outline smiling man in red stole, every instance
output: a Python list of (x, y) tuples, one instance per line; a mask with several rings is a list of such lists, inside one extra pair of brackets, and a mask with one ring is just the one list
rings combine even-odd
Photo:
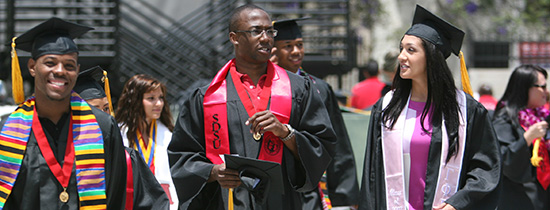
[[(235, 57), (222, 68), (208, 87), (199, 88), (184, 101), (174, 131), (172, 141), (168, 148), (172, 177), (176, 186), (181, 209), (283, 209), (302, 209), (302, 200), (298, 193), (315, 189), (323, 173), (330, 163), (336, 138), (324, 105), (311, 82), (298, 75), (292, 74), (273, 64), (269, 60), (277, 31), (273, 27), (270, 17), (264, 10), (254, 5), (248, 4), (234, 10), (230, 18), (229, 37), (235, 48)], [(281, 164), (284, 194), (272, 190), (270, 177), (260, 173), (255, 176), (245, 175), (245, 170), (230, 169), (225, 167), (222, 154), (229, 154), (275, 162)]]

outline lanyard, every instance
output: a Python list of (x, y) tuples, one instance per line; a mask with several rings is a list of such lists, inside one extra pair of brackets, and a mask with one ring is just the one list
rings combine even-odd
[(230, 68), (231, 77), (236, 89), (240, 99), (248, 113), (249, 117), (252, 117), (256, 112), (263, 111), (267, 109), (267, 105), (270, 99), (272, 82), (274, 75), (274, 71), (268, 71), (267, 76), (265, 80), (264, 86), (261, 91), (260, 96), (259, 107), (254, 106), (251, 99), (243, 85), (234, 67)]
[(154, 159), (154, 155), (156, 139), (156, 134), (157, 128), (156, 119), (152, 119), (151, 127), (149, 133), (149, 137), (147, 141), (147, 145), (145, 147), (145, 140), (142, 135), (140, 131), (138, 130), (136, 137), (136, 144), (137, 149), (149, 167), (153, 174), (155, 173)]
[(38, 113), (36, 112), (36, 108), (34, 108), (33, 123), (32, 127), (40, 149), (43, 155), (50, 170), (64, 189), (60, 195), (60, 199), (63, 203), (68, 201), (68, 193), (66, 192), (71, 174), (75, 157), (73, 142), (73, 137), (72, 126), (73, 128), (72, 113), (70, 119), (69, 129), (66, 146), (64, 158), (63, 169), (58, 162), (55, 157), (45, 134), (38, 118)]

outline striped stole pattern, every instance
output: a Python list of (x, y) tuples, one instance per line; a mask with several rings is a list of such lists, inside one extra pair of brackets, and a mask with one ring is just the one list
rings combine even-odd
[(8, 118), (0, 134), (0, 209), (3, 209), (6, 201), (12, 189), (19, 172), (28, 139), (31, 129), (33, 114), (34, 100), (29, 99), (18, 107)]
[[(80, 205), (80, 209), (106, 209), (106, 198), (105, 173), (104, 166), (105, 162), (102, 133), (89, 105), (75, 93), (73, 92), (71, 96), (71, 104), (73, 125), (73, 140), (75, 149), (76, 175)], [(3, 209), (6, 200), (11, 192), (14, 183), (19, 171), (31, 129), (33, 115), (34, 97), (32, 97), (19, 106), (17, 110), (10, 115), (0, 134), (0, 209)]]

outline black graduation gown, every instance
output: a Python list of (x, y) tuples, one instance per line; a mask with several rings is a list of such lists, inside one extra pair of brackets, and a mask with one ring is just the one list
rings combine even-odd
[(138, 153), (133, 149), (129, 148), (125, 148), (129, 154), (131, 159), (134, 191), (133, 198), (133, 209), (135, 210), (168, 209), (170, 208), (170, 203), (168, 198), (163, 189), (157, 180), (152, 172)]
[[(292, 94), (292, 109), (289, 124), (296, 129), (296, 144), (301, 161), (296, 161), (290, 151), (285, 146), (283, 150), (282, 170), (284, 189), (284, 195), (273, 193), (269, 194), (266, 202), (262, 205), (254, 202), (254, 198), (242, 185), (234, 189), (234, 201), (235, 209), (302, 209), (302, 198), (299, 193), (309, 191), (317, 187), (321, 176), (328, 166), (331, 159), (332, 151), (331, 145), (337, 140), (329, 122), (329, 118), (322, 102), (317, 94), (313, 92), (310, 81), (292, 73), (288, 73), (291, 84)], [(184, 102), (173, 133), (172, 140), (168, 148), (168, 152), (172, 175), (177, 191), (181, 209), (223, 209), (227, 208), (228, 189), (222, 189), (217, 182), (207, 183), (213, 165), (205, 155), (203, 104), (204, 92), (208, 88), (204, 87), (197, 90)], [(249, 131), (249, 126), (244, 125), (248, 115), (238, 96), (229, 74), (226, 78), (227, 84), (227, 107), (230, 148), (231, 153), (254, 158), (258, 157), (261, 141), (255, 141)]]
[[(467, 98), (467, 123), (466, 146), (464, 154), (462, 169), (459, 182), (459, 190), (445, 202), (460, 210), (471, 209), (490, 210), (496, 208), (500, 194), (499, 184), (501, 169), (500, 156), (498, 150), (498, 144), (494, 130), (486, 109), (478, 102), (473, 99), (470, 95), (466, 94)], [(374, 209), (379, 210), (386, 209), (386, 199), (384, 171), (381, 140), (381, 120), (382, 98), (374, 106), (372, 110), (366, 147), (363, 177), (362, 179), (359, 209), (369, 210)], [(424, 210), (431, 209), (438, 177), (441, 148), (441, 122), (432, 128), (432, 137), (429, 151), (426, 184), (424, 195)]]
[[(63, 190), (60, 184), (50, 170), (40, 150), (33, 132), (31, 132), (18, 177), (8, 198), (4, 207), (5, 210), (12, 209), (79, 209), (79, 203), (76, 180), (76, 162), (73, 166), (72, 172), (67, 190), (69, 194), (69, 201), (63, 204), (59, 199), (59, 195)], [(120, 136), (120, 132), (116, 122), (111, 116), (96, 108), (92, 107), (93, 112), (99, 125), (103, 135), (105, 160), (105, 170), (107, 205), (107, 209), (124, 209), (125, 202), (126, 176), (126, 168), (123, 143)], [(52, 130), (48, 131), (43, 122), (42, 124), (53, 152), (59, 162), (63, 165), (63, 159), (66, 146), (66, 142), (69, 126), (69, 117), (65, 114), (63, 127), (59, 131), (59, 140), (52, 139)]]
[(532, 155), (532, 146), (528, 147), (523, 135), (525, 131), (520, 125), (513, 125), (510, 118), (502, 108), (494, 117), (493, 123), (500, 145), (500, 151), (502, 155), (502, 164), (503, 170), (502, 183), (502, 193), (499, 205), (499, 209), (510, 210), (520, 209), (525, 210), (546, 210), (550, 209), (550, 187), (547, 191), (541, 186), (536, 177), (536, 167), (532, 166), (530, 159)]
[[(336, 98), (331, 86), (323, 80), (302, 71), (301, 76), (311, 79), (327, 109), (331, 122), (331, 124), (336, 134), (338, 140), (335, 146), (335, 153), (332, 161), (327, 170), (327, 181), (326, 179), (328, 193), (332, 206), (350, 206), (358, 204), (357, 198), (359, 194), (359, 189), (354, 156), (347, 130)], [(317, 189), (307, 193), (306, 198), (310, 198), (312, 202), (307, 202), (303, 209), (317, 209), (321, 208), (319, 194)]]

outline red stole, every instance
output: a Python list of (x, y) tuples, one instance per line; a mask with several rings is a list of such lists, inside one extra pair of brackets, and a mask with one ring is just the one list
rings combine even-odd
[(545, 190), (547, 190), (549, 185), (550, 185), (550, 163), (548, 151), (545, 141), (545, 140), (541, 139), (537, 140), (540, 141), (540, 146), (538, 152), (539, 156), (543, 157), (542, 158), (542, 162), (538, 168), (537, 166), (537, 179), (541, 185)]
[[(215, 164), (220, 164), (224, 162), (219, 155), (224, 154), (230, 154), (227, 115), (227, 83), (225, 79), (232, 65), (234, 65), (234, 58), (219, 71), (206, 91), (203, 104), (204, 108), (204, 122), (205, 136), (206, 154), (207, 158)], [(289, 122), (292, 102), (292, 94), (287, 71), (279, 67), (268, 61), (267, 70), (267, 78), (261, 95), (263, 100), (264, 91), (271, 95), (267, 99), (271, 98), (270, 110), (277, 118), (281, 123), (285, 124)], [(266, 132), (263, 137), (260, 152), (258, 159), (281, 163), (282, 162), (283, 144), (279, 138), (270, 132)], [(240, 99), (250, 116), (262, 109), (255, 110), (250, 100), (242, 100), (246, 95), (242, 96), (239, 92)], [(238, 91), (240, 83), (234, 84)]]

